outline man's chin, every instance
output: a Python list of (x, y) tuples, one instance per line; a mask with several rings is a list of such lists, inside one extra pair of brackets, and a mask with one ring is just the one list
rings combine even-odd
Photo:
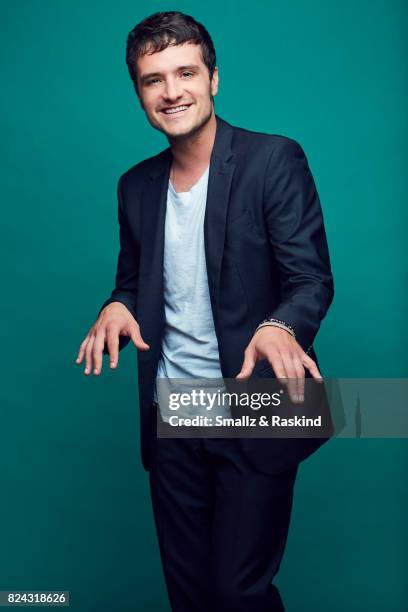
[(211, 111), (210, 114), (202, 120), (195, 123), (187, 122), (186, 125), (167, 125), (161, 122), (155, 123), (149, 121), (153, 127), (162, 132), (168, 139), (175, 140), (183, 140), (189, 138), (194, 135), (202, 129), (207, 123), (211, 117)]
[(196, 126), (190, 122), (179, 122), (178, 126), (175, 121), (173, 125), (167, 125), (166, 123), (162, 123), (160, 128), (163, 133), (169, 138), (174, 139), (180, 139), (188, 137), (190, 134), (194, 133), (197, 128)]
[(160, 121), (149, 119), (151, 118), (147, 117), (150, 124), (153, 128), (159, 131), (168, 137), (172, 137), (173, 138), (188, 131), (188, 128), (184, 128), (184, 130), (182, 126), (176, 127), (178, 126), (168, 126), (164, 123)]
[(184, 128), (180, 126), (179, 128), (176, 128), (172, 130), (167, 130), (166, 133), (167, 137), (173, 140), (182, 140), (187, 138), (194, 134), (198, 130), (197, 126), (188, 126), (184, 127)]

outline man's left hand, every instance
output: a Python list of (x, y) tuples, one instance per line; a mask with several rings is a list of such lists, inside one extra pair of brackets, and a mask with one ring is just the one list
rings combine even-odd
[(290, 333), (276, 326), (265, 326), (256, 331), (245, 351), (243, 365), (236, 379), (245, 379), (250, 377), (255, 366), (258, 361), (265, 358), (269, 361), (277, 378), (282, 384), (287, 385), (290, 398), (295, 404), (304, 402), (305, 372), (305, 367), (315, 380), (322, 381), (321, 375), (315, 362), (304, 352), (302, 348)]

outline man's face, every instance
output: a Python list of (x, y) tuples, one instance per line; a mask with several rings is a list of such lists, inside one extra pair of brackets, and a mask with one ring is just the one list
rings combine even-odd
[(210, 83), (208, 70), (203, 61), (200, 45), (186, 43), (176, 46), (170, 46), (162, 51), (151, 54), (145, 54), (137, 60), (138, 85), (139, 97), (142, 106), (151, 125), (164, 133), (170, 138), (184, 137), (194, 133), (209, 120), (213, 112), (213, 105), (211, 97), (216, 95), (218, 88), (218, 72), (216, 68)]

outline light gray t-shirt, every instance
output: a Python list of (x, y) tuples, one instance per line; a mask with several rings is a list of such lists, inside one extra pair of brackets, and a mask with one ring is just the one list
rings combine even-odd
[[(170, 180), (168, 187), (165, 226), (164, 265), (163, 271), (164, 291), (165, 325), (157, 374), (157, 378), (177, 379), (200, 378), (218, 379), (211, 389), (222, 389), (219, 384), (222, 380), (217, 339), (215, 332), (209, 292), (204, 245), (204, 218), (206, 206), (209, 166), (200, 179), (186, 192), (177, 193)], [(162, 418), (167, 422), (170, 415), (189, 416), (198, 412), (196, 407), (193, 412), (187, 407), (183, 407), (174, 412), (170, 410), (166, 402), (161, 402), (157, 392), (158, 388), (162, 389), (163, 381), (155, 389), (154, 400), (158, 401)], [(203, 413), (213, 417), (204, 408)]]

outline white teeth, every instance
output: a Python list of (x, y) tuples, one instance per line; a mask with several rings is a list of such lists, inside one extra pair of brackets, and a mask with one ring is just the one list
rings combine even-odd
[(178, 112), (182, 111), (180, 110), (185, 110), (189, 107), (185, 105), (182, 106), (180, 106), (169, 109), (164, 109), (164, 111), (163, 112), (167, 114), (172, 114)]

